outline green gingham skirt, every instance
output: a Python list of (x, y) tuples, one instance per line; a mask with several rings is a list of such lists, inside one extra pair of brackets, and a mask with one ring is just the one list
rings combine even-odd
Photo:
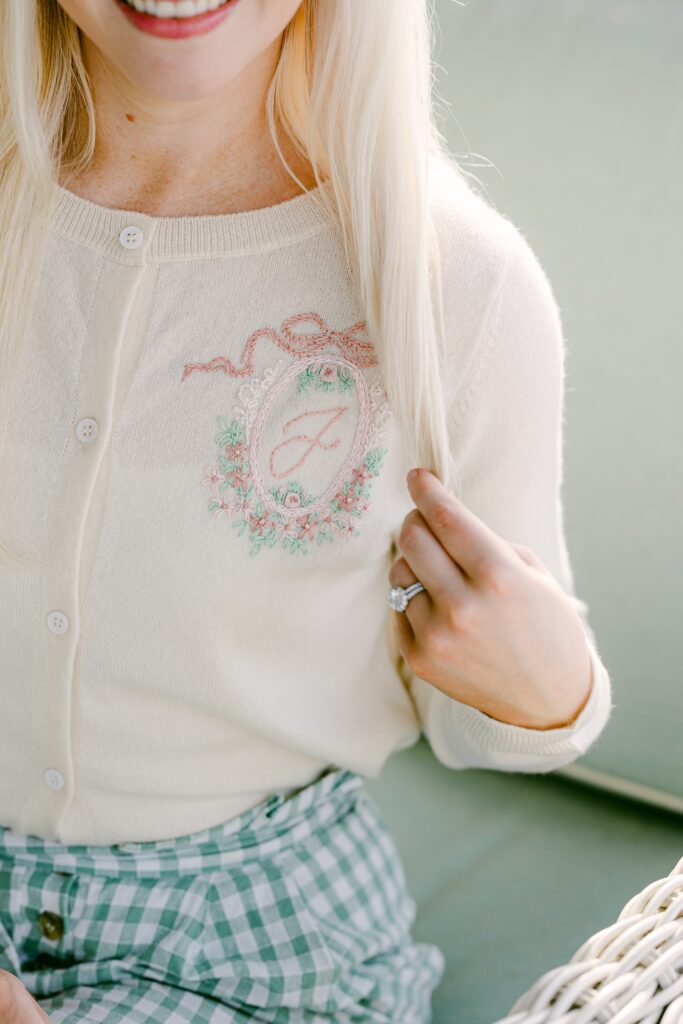
[(55, 1024), (190, 1024), (241, 1024), (250, 1020), (281, 1024), (358, 1024), (428, 1024), (431, 1020), (431, 994), (441, 980), (446, 960), (438, 947), (410, 937), (417, 906), (408, 890), (398, 849), (360, 775), (333, 766), (288, 797), (279, 792), (223, 824), (175, 839), (111, 845), (66, 845), (0, 828), (0, 967), (17, 975)]

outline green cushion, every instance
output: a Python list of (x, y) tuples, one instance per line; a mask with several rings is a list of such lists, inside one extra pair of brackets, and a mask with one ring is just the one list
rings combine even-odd
[(400, 848), (410, 889), (419, 906), (413, 934), (417, 940), (437, 942), (448, 960), (444, 979), (433, 996), (434, 1024), (490, 1024), (506, 1015), (517, 998), (542, 974), (567, 961), (589, 936), (615, 921), (626, 902), (650, 882), (668, 874), (683, 854), (683, 816), (579, 783), (554, 773), (539, 775), (511, 774), (478, 769), (456, 771), (439, 765), (423, 737), (418, 743), (391, 756), (379, 779), (366, 782)]

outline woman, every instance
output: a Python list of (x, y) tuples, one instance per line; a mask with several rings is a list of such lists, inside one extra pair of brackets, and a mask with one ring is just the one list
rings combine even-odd
[(610, 714), (610, 681), (570, 576), (560, 506), (563, 345), (558, 312), (548, 281), (518, 228), (480, 198), (447, 154), (431, 119), (429, 10), (423, 0), (226, 0), (3, 0), (2, 11), (1, 265), (3, 430), (0, 501), (3, 716), (0, 731), (0, 1022), (98, 1022), (428, 1021), (445, 953), (411, 937), (415, 911), (397, 848), (362, 780), (377, 777), (388, 755), (425, 735), (443, 765), (541, 773), (573, 761), (599, 736)]

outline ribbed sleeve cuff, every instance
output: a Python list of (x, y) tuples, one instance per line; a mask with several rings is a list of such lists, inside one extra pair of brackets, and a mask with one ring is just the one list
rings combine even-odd
[(479, 710), (450, 697), (442, 691), (416, 676), (412, 676), (411, 689), (422, 723), (422, 729), (437, 759), (447, 766), (455, 768), (485, 768), (513, 772), (548, 772), (570, 763), (586, 752), (605, 727), (613, 708), (610, 678), (593, 641), (587, 637), (593, 671), (593, 682), (590, 695), (583, 709), (571, 725), (548, 730), (537, 730), (498, 721)]
[(612, 712), (611, 684), (608, 672), (601, 660), (594, 644), (588, 640), (593, 673), (593, 683), (589, 698), (581, 712), (571, 725), (547, 730), (532, 729), (498, 721), (478, 709), (455, 701), (452, 714), (457, 716), (463, 731), (472, 744), (485, 751), (494, 751), (500, 755), (509, 755), (511, 764), (517, 754), (526, 760), (530, 757), (545, 757), (568, 753), (584, 754), (604, 728)]

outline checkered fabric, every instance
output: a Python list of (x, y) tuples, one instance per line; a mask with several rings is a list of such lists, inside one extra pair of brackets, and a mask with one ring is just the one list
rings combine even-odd
[(360, 775), (333, 766), (289, 797), (278, 792), (226, 823), (181, 838), (107, 846), (65, 845), (0, 828), (0, 966), (18, 976), (56, 1024), (186, 1024), (243, 1024), (249, 1020), (279, 1024), (428, 1024), (431, 1020), (431, 994), (442, 978), (446, 960), (437, 945), (415, 942), (410, 934), (417, 907), (408, 890), (398, 849)]

